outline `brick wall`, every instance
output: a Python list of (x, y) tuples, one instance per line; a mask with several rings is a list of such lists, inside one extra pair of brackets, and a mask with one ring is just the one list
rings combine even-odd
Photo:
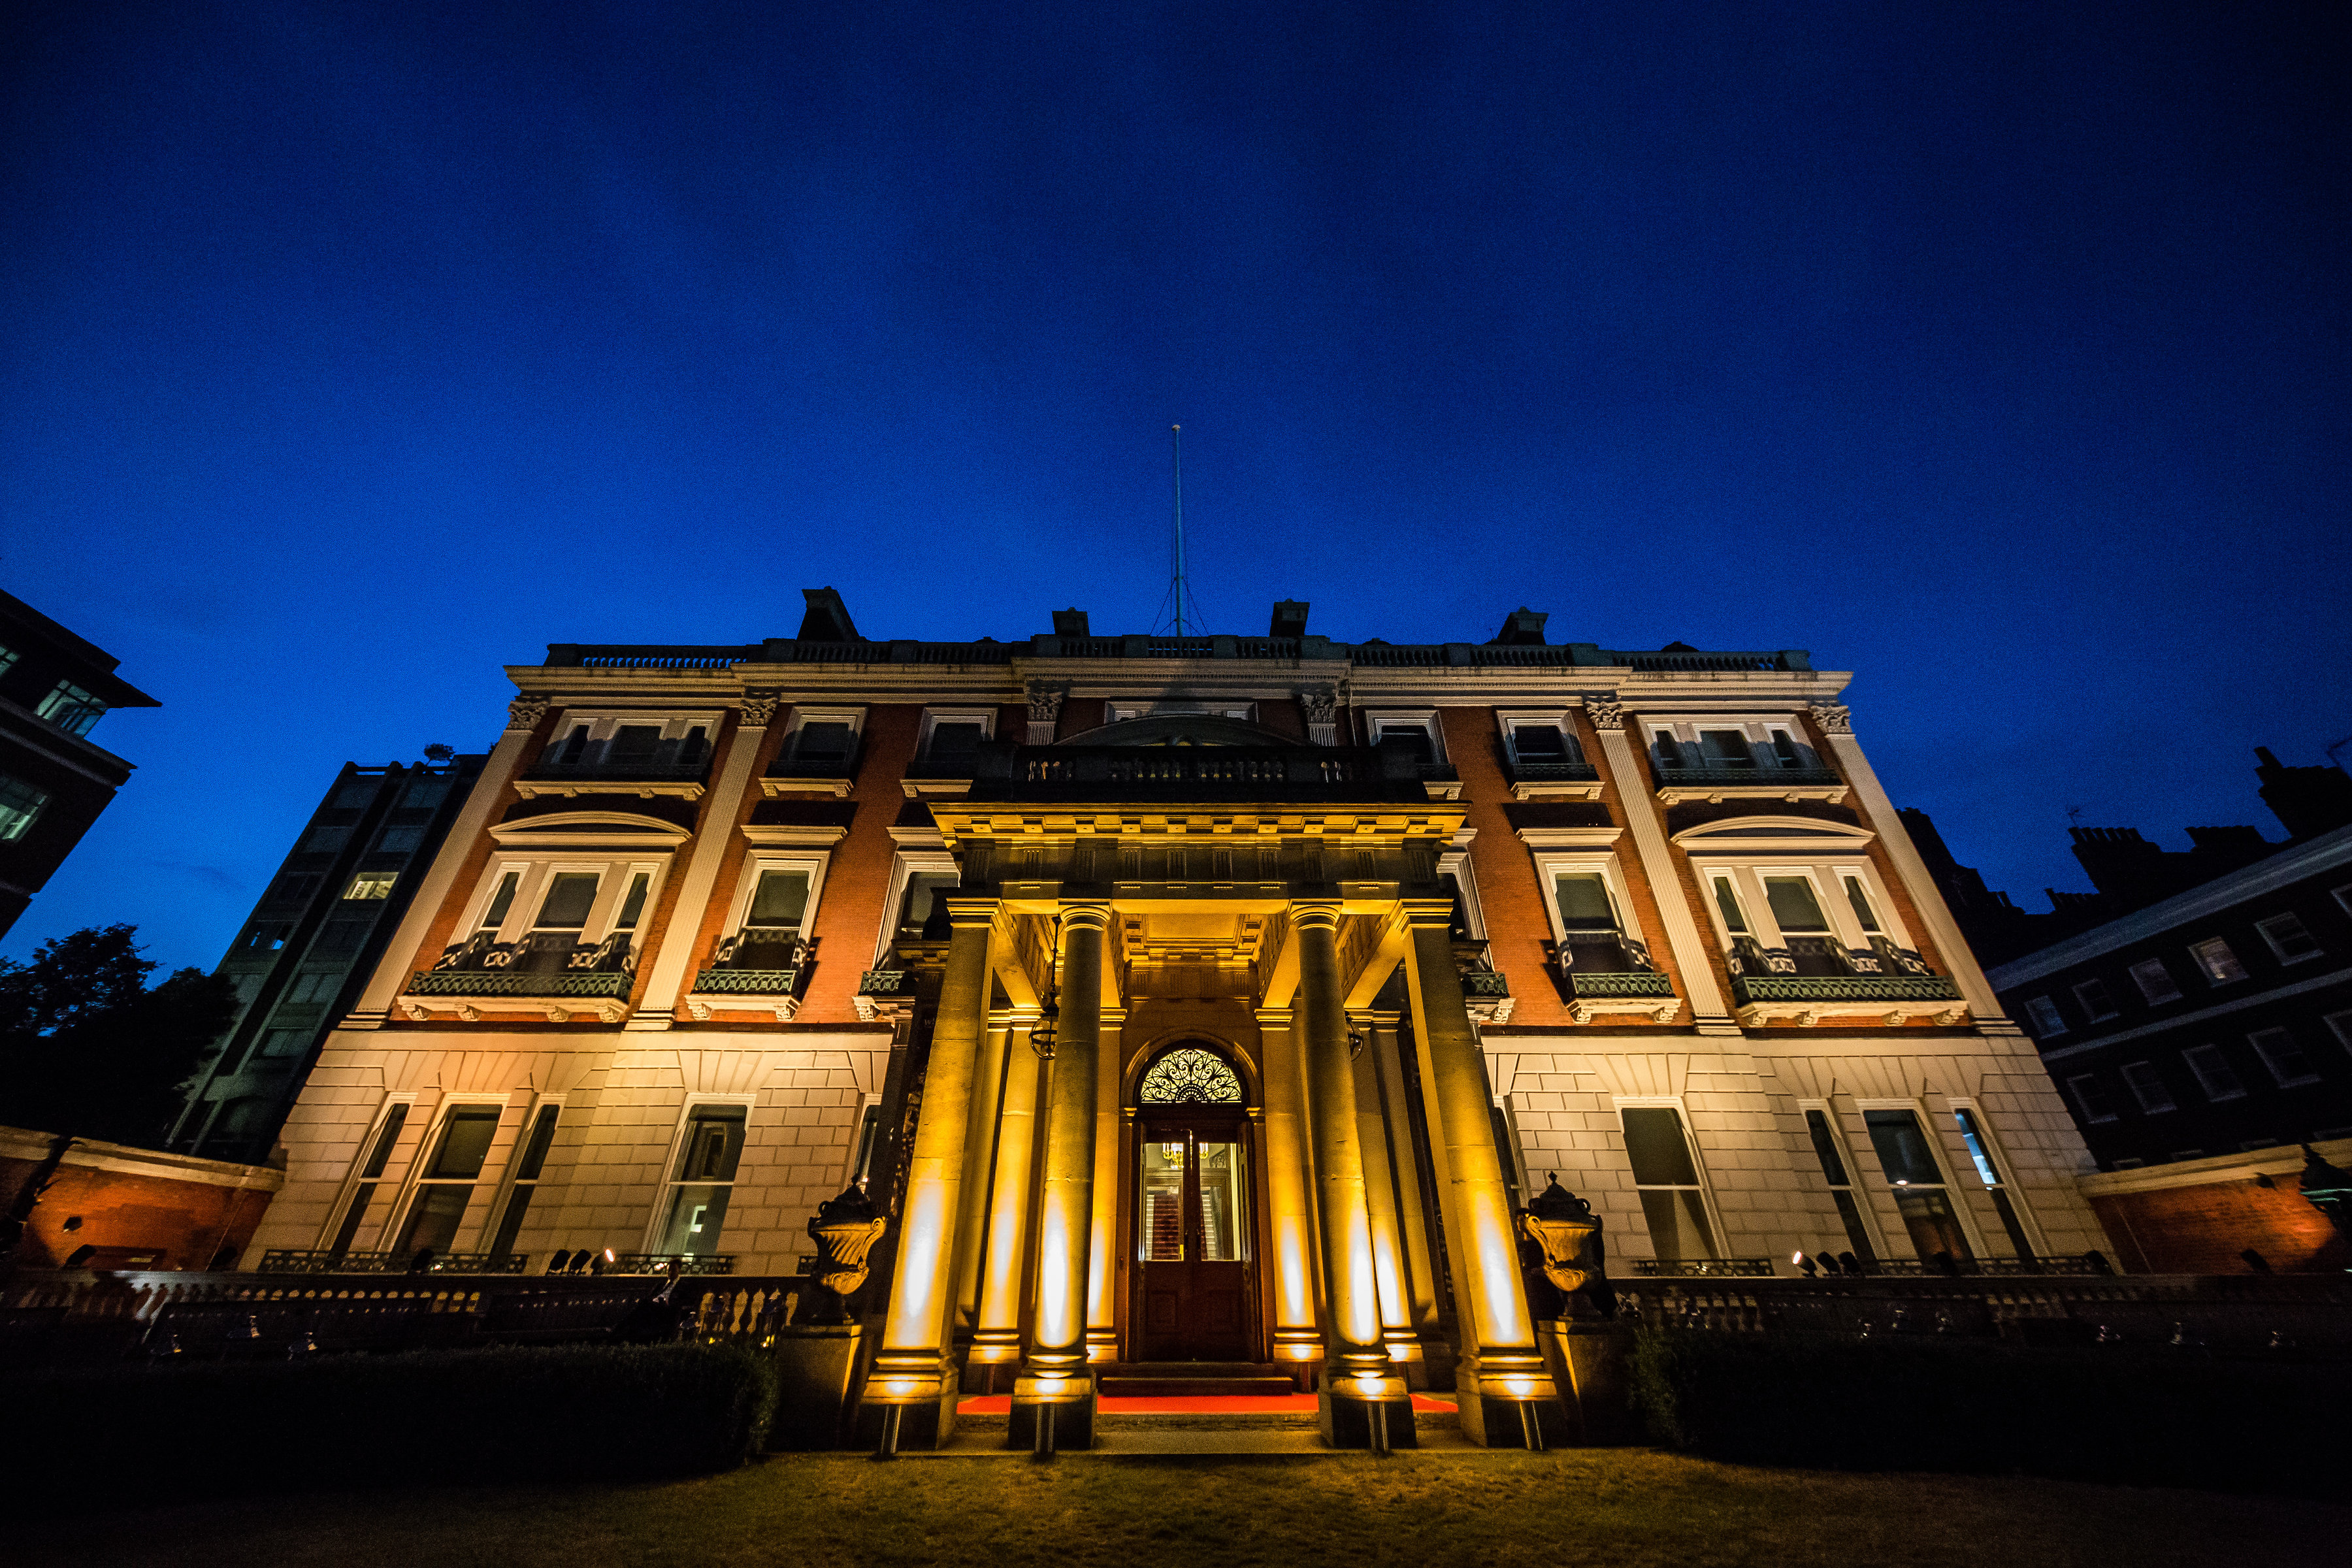
[[(27, 1267), (58, 1267), (85, 1245), (98, 1249), (91, 1267), (205, 1269), (222, 1253), (242, 1255), (283, 1178), (277, 1171), (84, 1140), (73, 1146), (36, 1208), (14, 1260)], [(50, 1134), (0, 1127), (0, 1207), (14, 1204), (48, 1152)]]

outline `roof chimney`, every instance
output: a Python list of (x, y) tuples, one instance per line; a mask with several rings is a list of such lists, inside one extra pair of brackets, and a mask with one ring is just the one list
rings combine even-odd
[(1522, 605), (1509, 614), (1494, 643), (1503, 645), (1541, 646), (1545, 643), (1544, 629), (1549, 613), (1532, 611)]
[(1061, 637), (1086, 638), (1090, 635), (1088, 612), (1074, 607), (1069, 609), (1052, 612), (1055, 636)]
[(1295, 639), (1305, 637), (1309, 607), (1306, 601), (1278, 601), (1273, 607), (1269, 637)]
[(835, 589), (829, 587), (803, 589), (807, 609), (795, 640), (805, 642), (854, 642), (861, 640), (841, 597)]

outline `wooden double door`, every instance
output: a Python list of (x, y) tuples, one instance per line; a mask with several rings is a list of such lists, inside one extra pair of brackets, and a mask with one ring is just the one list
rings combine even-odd
[(1255, 1362), (1259, 1334), (1250, 1127), (1245, 1116), (1199, 1110), (1166, 1111), (1146, 1107), (1138, 1114), (1135, 1152), (1133, 1342), (1128, 1358), (1139, 1362)]

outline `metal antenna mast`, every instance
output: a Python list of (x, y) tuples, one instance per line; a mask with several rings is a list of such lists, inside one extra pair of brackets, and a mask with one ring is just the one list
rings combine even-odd
[(1197, 603), (1190, 593), (1187, 573), (1181, 510), (1181, 425), (1171, 426), (1171, 506), (1172, 537), (1171, 578), (1169, 592), (1162, 607), (1174, 636), (1181, 637), (1187, 635), (1186, 613), (1189, 605), (1195, 634), (1202, 628), (1202, 618)]

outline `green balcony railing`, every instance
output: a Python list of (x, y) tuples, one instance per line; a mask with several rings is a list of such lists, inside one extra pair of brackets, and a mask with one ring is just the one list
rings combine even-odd
[(1735, 1003), (1743, 1005), (1760, 1003), (1856, 1002), (1920, 1003), (1958, 1001), (1961, 994), (1951, 978), (1938, 975), (1851, 975), (1820, 976), (1769, 975), (1732, 977), (1731, 984)]
[(887, 999), (914, 997), (917, 994), (914, 972), (903, 969), (864, 971), (857, 994), (864, 996)]
[(795, 993), (806, 971), (803, 967), (784, 969), (707, 968), (698, 973), (693, 988), (694, 993), (705, 994), (745, 994), (766, 995), (791, 994)]
[(1660, 767), (1655, 774), (1659, 786), (1709, 787), (1730, 785), (1757, 785), (1769, 787), (1842, 785), (1843, 781), (1833, 770), (1819, 767)]
[(1672, 997), (1675, 994), (1668, 975), (1659, 971), (1598, 972), (1572, 969), (1566, 972), (1566, 981), (1570, 995), (1580, 998), (1628, 997)]
[(1507, 978), (1502, 973), (1487, 971), (1470, 971), (1462, 975), (1465, 995), (1471, 999), (1507, 999), (1511, 994)]
[(446, 969), (417, 973), (407, 988), (407, 994), (423, 996), (625, 998), (630, 991), (634, 976), (626, 971), (562, 971), (541, 973), (499, 970)]
[(1508, 769), (1512, 781), (1517, 784), (1577, 782), (1598, 782), (1599, 776), (1596, 766), (1588, 763), (1579, 763), (1522, 760), (1513, 756), (1508, 758)]

